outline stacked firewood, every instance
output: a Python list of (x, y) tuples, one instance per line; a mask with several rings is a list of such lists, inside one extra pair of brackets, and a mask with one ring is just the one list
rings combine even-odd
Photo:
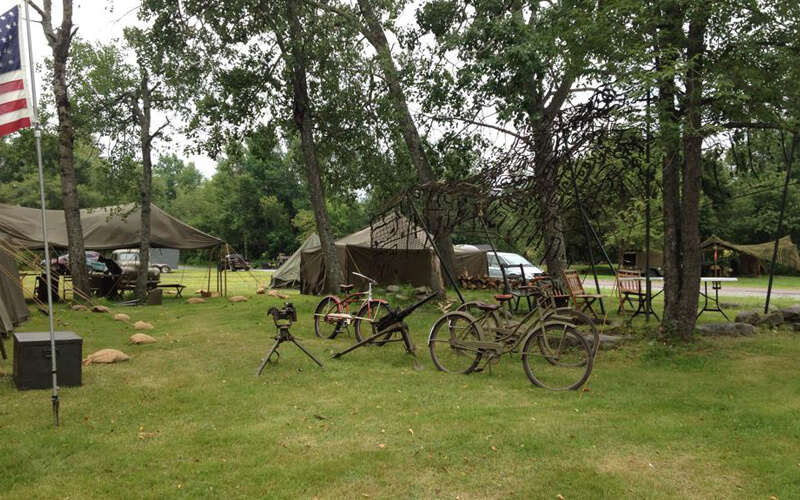
[[(502, 278), (480, 277), (476, 277), (470, 276), (466, 271), (459, 276), (459, 283), (462, 288), (468, 290), (488, 290), (501, 291), (503, 288), (503, 282)], [(509, 279), (509, 284), (512, 289), (517, 287), (521, 284), (521, 280), (517, 279)]]

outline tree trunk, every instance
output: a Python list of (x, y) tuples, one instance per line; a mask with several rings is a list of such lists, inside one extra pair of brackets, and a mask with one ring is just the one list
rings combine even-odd
[(136, 287), (136, 299), (143, 303), (147, 300), (148, 292), (150, 236), (151, 230), (151, 197), (152, 175), (152, 138), (150, 134), (151, 118), (151, 100), (149, 82), (149, 76), (146, 70), (142, 68), (141, 73), (140, 89), (142, 106), (141, 112), (137, 114), (139, 118), (141, 148), (142, 156), (142, 177), (140, 189), (141, 223), (139, 255), (139, 264)]
[[(85, 250), (80, 217), (80, 209), (74, 160), (74, 131), (66, 78), (67, 62), (69, 54), (69, 38), (65, 41), (61, 40), (53, 46), (53, 86), (56, 106), (59, 123), (58, 129), (59, 139), (59, 166), (66, 227), (68, 239), (68, 251), (74, 290), (88, 296), (90, 289), (88, 281), (88, 275), (85, 259)], [(69, 27), (71, 30), (71, 17)]]
[[(400, 82), (400, 78), (383, 28), (370, 0), (358, 0), (359, 8), (365, 23), (362, 31), (377, 53), (379, 63), (388, 87), (389, 96), (395, 108), (397, 122), (415, 168), (419, 182), (425, 184), (437, 181), (432, 169), (407, 103), (405, 94)], [(434, 241), (443, 259), (442, 263), (453, 273), (457, 273), (454, 249), (449, 230), (445, 224), (445, 218), (441, 213), (442, 207), (434, 200), (424, 206), (427, 227), (434, 235)], [(431, 287), (443, 294), (445, 291), (440, 272), (434, 271), (431, 277)]]
[(305, 54), (302, 28), (299, 16), (299, 0), (287, 0), (287, 9), (289, 29), (289, 36), (293, 107), (293, 119), (301, 138), (301, 146), (311, 202), (322, 250), (326, 272), (325, 281), (325, 289), (329, 292), (337, 292), (340, 284), (344, 282), (342, 270), (338, 260), (326, 204), (314, 142), (311, 110), (307, 87)]
[(675, 101), (678, 90), (675, 73), (683, 46), (683, 23), (684, 13), (676, 2), (669, 2), (663, 9), (658, 30), (658, 46), (660, 54), (657, 64), (658, 86), (657, 102), (661, 145), (664, 156), (662, 161), (664, 232), (664, 298), (665, 304), (662, 326), (665, 336), (687, 338), (693, 333), (699, 293), (700, 276), (699, 224), (698, 219), (700, 187), (700, 170), (702, 137), (700, 133), (700, 100), (702, 92), (696, 58), (701, 53), (704, 28), (698, 33), (698, 26), (694, 23), (689, 36), (700, 37), (699, 44), (690, 41), (687, 56), (690, 60), (686, 83), (686, 129), (683, 140), (685, 159), (681, 160), (681, 122)]
[(536, 178), (535, 187), (536, 191), (535, 195), (539, 208), (545, 254), (544, 258), (548, 274), (560, 284), (563, 272), (567, 266), (565, 241), (558, 197), (559, 193), (559, 166), (555, 157), (551, 127), (553, 123), (549, 120), (545, 121), (535, 118), (536, 114), (529, 114), (533, 124), (534, 170)]
[(702, 7), (695, 11), (691, 17), (686, 41), (687, 45), (686, 103), (685, 108), (683, 182), (682, 190), (680, 227), (681, 235), (681, 288), (677, 314), (677, 329), (675, 333), (683, 339), (689, 339), (694, 332), (699, 295), (702, 257), (700, 247), (699, 220), (699, 210), (702, 175), (702, 146), (703, 136), (701, 118), (703, 79), (703, 57), (705, 50), (706, 13)]

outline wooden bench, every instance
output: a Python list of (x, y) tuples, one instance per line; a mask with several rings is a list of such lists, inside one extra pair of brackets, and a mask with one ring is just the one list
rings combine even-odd
[(597, 320), (599, 317), (593, 308), (593, 304), (598, 300), (602, 303), (603, 294), (587, 294), (584, 289), (583, 284), (577, 271), (569, 269), (563, 271), (564, 284), (566, 287), (574, 308), (582, 312), (589, 311)]
[(177, 284), (158, 284), (155, 288), (165, 289), (170, 288), (175, 289), (177, 293), (176, 294), (176, 298), (181, 298), (182, 296), (182, 292), (186, 287), (185, 285)]

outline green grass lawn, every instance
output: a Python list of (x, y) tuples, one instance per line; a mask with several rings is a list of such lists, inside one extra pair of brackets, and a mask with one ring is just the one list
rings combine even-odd
[[(440, 312), (428, 305), (408, 319), (424, 369), (416, 372), (398, 344), (360, 349), (337, 361), (328, 355), (353, 343), (353, 336), (323, 341), (313, 335), (312, 314), (318, 298), (291, 294), (301, 316), (294, 332), (327, 366), (323, 372), (291, 345), (282, 346), (280, 361), (257, 378), (252, 376), (275, 333), (266, 309), (283, 301), (254, 293), (256, 285), (247, 273), (230, 273), (229, 292), (250, 295), (248, 303), (232, 304), (219, 297), (197, 306), (166, 296), (164, 306), (114, 309), (155, 325), (156, 345), (128, 346), (132, 328), (105, 315), (75, 312), (58, 305), (58, 329), (71, 329), (84, 337), (84, 355), (103, 348), (117, 348), (135, 357), (127, 363), (84, 367), (82, 388), (62, 388), (62, 427), (53, 429), (48, 391), (17, 392), (9, 375), (0, 377), (0, 497), (24, 499), (83, 498), (458, 499), (737, 499), (800, 499), (800, 367), (800, 335), (768, 330), (753, 338), (699, 340), (688, 347), (668, 347), (640, 333), (620, 349), (600, 353), (586, 392), (554, 393), (534, 388), (524, 375), (519, 358), (505, 359), (491, 371), (461, 377), (435, 372), (425, 345), (426, 334)], [(201, 289), (200, 270), (170, 276)], [(46, 330), (46, 316), (35, 314), (21, 331)], [(743, 308), (757, 305), (758, 299), (734, 298)], [(11, 371), (11, 359), (0, 363), (6, 373)]]

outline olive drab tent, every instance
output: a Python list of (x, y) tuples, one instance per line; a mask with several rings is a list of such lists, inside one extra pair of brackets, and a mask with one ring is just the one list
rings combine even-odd
[[(136, 248), (140, 245), (141, 219), (141, 209), (136, 203), (116, 206), (81, 210), (81, 224), (83, 232), (85, 249), (104, 250), (132, 248)], [(212, 248), (225, 242), (192, 227), (171, 216), (156, 206), (151, 204), (151, 248), (170, 248), (182, 250)], [(0, 204), (0, 239), (11, 246), (24, 249), (43, 249), (41, 210), (32, 208)], [(46, 210), (49, 243), (51, 248), (68, 248), (68, 241), (64, 212), (60, 210)]]
[[(18, 252), (44, 249), (41, 209), (0, 204), (0, 331), (6, 332), (18, 325), (29, 316), (23, 293), (16, 261)], [(141, 209), (135, 204), (80, 210), (85, 249), (90, 250), (107, 250), (139, 247), (141, 240)], [(151, 247), (156, 248), (185, 249), (202, 249), (213, 248), (225, 242), (187, 225), (151, 204)], [(59, 210), (47, 210), (45, 214), (48, 227), (48, 241), (51, 248), (67, 249), (68, 241), (64, 211)]]
[(308, 249), (319, 247), (320, 243), (319, 237), (316, 233), (312, 233), (294, 253), (273, 273), (270, 286), (272, 288), (300, 288), (301, 251)]
[[(741, 257), (739, 276), (760, 276), (761, 262), (767, 262), (771, 261), (775, 246), (775, 240), (759, 244), (737, 244), (726, 241), (713, 235), (701, 244), (701, 250), (708, 252), (718, 249), (726, 249), (739, 253)], [(800, 255), (797, 248), (793, 243), (790, 236), (784, 236), (778, 240), (778, 246), (777, 263), (795, 270), (800, 270)]]
[[(393, 234), (385, 239), (392, 244), (384, 244), (374, 241), (372, 228), (368, 227), (335, 241), (336, 254), (345, 276), (345, 281), (363, 287), (364, 281), (351, 273), (356, 272), (363, 274), (377, 281), (380, 286), (396, 284), (410, 284), (414, 286), (429, 286), (434, 272), (441, 273), (441, 265), (430, 243), (430, 239), (424, 231), (399, 214), (392, 214), (390, 223), (384, 220), (377, 225), (392, 228)], [(318, 294), (323, 291), (325, 279), (325, 268), (321, 246), (301, 250), (300, 275), (300, 284), (301, 294)], [(469, 251), (456, 249), (457, 269), (453, 271), (456, 277), (465, 271), (472, 276), (485, 276), (488, 270), (486, 251)]]

